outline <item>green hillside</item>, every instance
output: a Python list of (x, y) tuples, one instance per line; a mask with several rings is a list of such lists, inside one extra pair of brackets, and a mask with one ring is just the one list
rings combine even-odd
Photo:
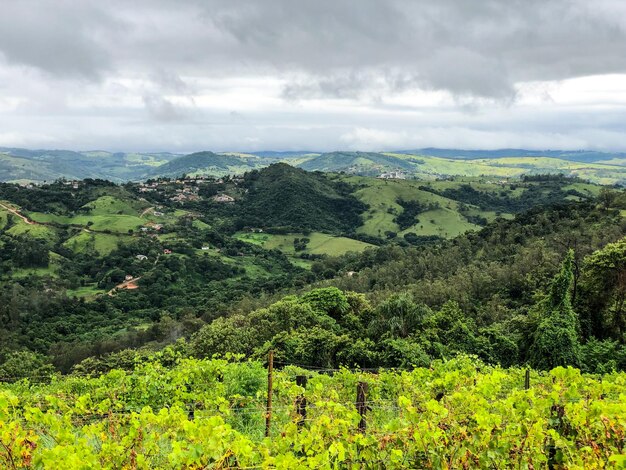
[(240, 174), (265, 165), (261, 159), (253, 155), (216, 154), (212, 152), (206, 151), (191, 154), (174, 159), (162, 165), (154, 167), (150, 173), (151, 176), (168, 177), (178, 177), (184, 174), (191, 175), (207, 175), (220, 176), (232, 174)]
[(122, 199), (109, 195), (104, 195), (84, 205), (81, 209), (95, 215), (137, 215), (137, 212), (147, 208), (147, 203), (132, 199)]
[[(305, 254), (339, 256), (349, 252), (360, 252), (369, 247), (373, 247), (373, 245), (353, 239), (316, 232), (306, 233), (293, 233), (281, 235), (277, 234), (261, 233), (239, 232), (234, 235), (238, 239), (246, 242), (255, 244), (269, 250), (275, 249), (291, 256)], [(298, 244), (298, 240), (307, 240), (302, 242), (302, 249), (296, 249)]]
[(342, 171), (373, 176), (377, 176), (386, 171), (402, 170), (413, 172), (416, 165), (422, 162), (418, 159), (404, 156), (398, 157), (379, 153), (367, 152), (334, 152), (312, 157), (297, 166), (309, 171), (337, 172)]
[(123, 238), (112, 234), (96, 233), (91, 233), (86, 231), (82, 231), (77, 234), (67, 239), (63, 244), (63, 246), (76, 253), (83, 253), (87, 254), (95, 251), (98, 255), (105, 255), (109, 254), (116, 249), (119, 243), (124, 243)]
[(582, 162), (554, 157), (516, 156), (483, 158), (475, 156), (471, 159), (402, 153), (334, 152), (311, 157), (297, 165), (310, 171), (332, 171), (367, 176), (376, 176), (395, 171), (403, 178), (434, 179), (456, 176), (461, 177), (489, 177), (498, 179), (519, 178), (524, 175), (557, 174), (579, 178), (601, 184), (626, 184), (626, 168), (621, 164), (621, 160), (596, 161)]
[(464, 178), (442, 181), (430, 181), (391, 179), (378, 179), (354, 176), (335, 176), (355, 188), (353, 195), (368, 207), (362, 215), (363, 224), (356, 228), (356, 233), (382, 238), (426, 237), (450, 238), (470, 230), (477, 230), (498, 217), (506, 218), (535, 206), (570, 200), (584, 200), (596, 197), (600, 188), (596, 185), (573, 181), (559, 176), (547, 177), (532, 177), (506, 184), (500, 181), (490, 181), (484, 178)]
[[(402, 234), (410, 232), (426, 236), (436, 235), (446, 238), (455, 236), (468, 230), (479, 228), (465, 219), (459, 212), (459, 204), (455, 201), (418, 189), (422, 183), (405, 180), (383, 180), (352, 177), (347, 180), (360, 188), (355, 192), (355, 196), (369, 206), (363, 216), (364, 223), (357, 228), (357, 232), (379, 237), (385, 237), (388, 232)], [(396, 220), (398, 216), (403, 213), (404, 209), (397, 201), (415, 201), (420, 203), (422, 207), (418, 217), (420, 222), (415, 222), (405, 229), (401, 229)]]
[(550, 174), (559, 173), (567, 176), (579, 178), (601, 184), (623, 184), (626, 180), (626, 168), (616, 165), (608, 165), (601, 163), (582, 163), (555, 158), (541, 157), (518, 157), (466, 160), (448, 159), (435, 157), (419, 156), (423, 163), (414, 170), (413, 174), (418, 177), (473, 176), (480, 176), (504, 178), (518, 178), (525, 175)]
[(80, 226), (93, 231), (126, 233), (130, 230), (136, 230), (146, 222), (139, 216), (146, 205), (140, 201), (130, 199), (124, 200), (111, 195), (105, 195), (91, 201), (79, 208), (75, 215), (35, 212), (26, 213), (33, 221), (46, 224), (55, 224), (61, 226)]
[[(0, 181), (40, 181), (57, 179), (64, 176), (61, 172), (51, 168), (45, 164), (25, 158), (16, 157), (6, 153), (0, 152)], [(66, 176), (72, 177), (73, 173)]]
[(106, 179), (118, 182), (146, 178), (154, 166), (164, 164), (179, 156), (168, 152), (156, 153), (132, 153), (96, 151), (77, 152), (64, 150), (32, 150), (16, 148), (0, 148), (0, 181), (52, 181), (63, 178), (71, 180), (75, 179), (94, 178)]
[(594, 162), (600, 162), (609, 158), (625, 158), (626, 154), (619, 152), (603, 152), (588, 150), (536, 150), (505, 148), (506, 149), (485, 150), (449, 149), (435, 148), (425, 148), (413, 150), (404, 150), (397, 153), (412, 155), (423, 155), (444, 158), (449, 158), (469, 160), (482, 159), (492, 159), (514, 157), (545, 157), (571, 161), (587, 163)]
[(306, 172), (283, 163), (272, 165), (262, 170), (248, 174), (244, 181), (247, 191), (239, 205), (240, 225), (247, 225), (253, 227), (285, 227), (291, 229), (302, 229), (333, 232), (337, 233), (349, 231), (360, 224), (360, 213), (365, 209), (364, 205), (351, 195), (351, 188), (347, 185), (332, 180), (324, 176)]

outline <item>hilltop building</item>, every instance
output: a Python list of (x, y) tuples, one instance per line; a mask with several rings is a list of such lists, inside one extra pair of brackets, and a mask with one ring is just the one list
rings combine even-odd
[(236, 200), (232, 197), (228, 195), (224, 194), (220, 194), (219, 195), (215, 195), (212, 199), (216, 202), (227, 203), (231, 203), (235, 201)]
[(390, 172), (382, 173), (379, 177), (379, 178), (384, 179), (406, 179), (406, 174), (401, 171), (394, 171)]

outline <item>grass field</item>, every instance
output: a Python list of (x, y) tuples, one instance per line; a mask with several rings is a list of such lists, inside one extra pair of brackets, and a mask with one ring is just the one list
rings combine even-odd
[(584, 183), (580, 183), (576, 182), (578, 183), (573, 183), (562, 188), (565, 191), (572, 190), (572, 189), (580, 192), (584, 194), (593, 197), (597, 197), (601, 190), (601, 186)]
[(270, 277), (272, 273), (264, 267), (259, 265), (255, 257), (253, 256), (227, 256), (223, 254), (216, 249), (213, 248), (208, 250), (204, 250), (198, 249), (194, 251), (197, 257), (207, 256), (217, 258), (222, 262), (228, 265), (242, 267), (245, 271), (244, 276), (248, 276), (252, 278)]
[(235, 238), (259, 246), (264, 246), (269, 240), (275, 236), (270, 234), (264, 233), (239, 232), (235, 234)]
[[(410, 232), (423, 236), (438, 236), (446, 238), (454, 237), (469, 230), (478, 230), (482, 227), (468, 221), (469, 216), (479, 216), (490, 222), (498, 217), (512, 218), (513, 214), (504, 212), (498, 213), (493, 210), (484, 210), (477, 206), (462, 203), (419, 188), (426, 187), (439, 192), (449, 189), (457, 189), (467, 184), (479, 192), (490, 193), (499, 197), (520, 198), (530, 186), (539, 185), (543, 183), (512, 181), (508, 183), (500, 179), (481, 176), (464, 176), (453, 179), (428, 181), (407, 179), (377, 179), (354, 176), (337, 176), (357, 188), (355, 196), (369, 206), (363, 215), (363, 225), (356, 230), (361, 233), (384, 238), (387, 232), (393, 232), (401, 236)], [(420, 213), (417, 217), (419, 222), (401, 231), (394, 219), (405, 210), (397, 201), (400, 200), (415, 201), (425, 206), (438, 206)], [(562, 191), (575, 190), (586, 196), (595, 197), (602, 188), (598, 185), (581, 182), (574, 182), (563, 187)], [(580, 200), (580, 196), (570, 195), (565, 199)], [(469, 162), (453, 161), (461, 165)]]
[(86, 252), (92, 249), (101, 255), (106, 255), (116, 249), (121, 237), (112, 234), (92, 233), (83, 231), (67, 240), (63, 245), (75, 252)]
[(112, 196), (106, 195), (107, 196), (102, 196), (95, 200), (82, 206), (94, 215), (116, 215), (120, 214), (131, 215), (137, 215), (142, 208), (149, 207), (144, 204), (143, 206), (137, 201), (133, 201), (132, 204), (124, 200), (119, 199)]
[(460, 214), (452, 209), (441, 208), (424, 212), (419, 215), (420, 222), (398, 233), (400, 236), (411, 232), (421, 236), (439, 236), (443, 238), (448, 238), (453, 237), (471, 230), (478, 230), (482, 227), (470, 223)]
[(162, 158), (160, 158), (156, 155), (150, 155), (134, 153), (127, 153), (126, 156), (126, 160), (131, 163), (138, 164), (149, 165), (147, 166), (157, 167), (168, 162), (169, 160)]
[[(146, 222), (165, 223), (173, 223), (180, 218), (189, 215), (189, 212), (180, 209), (164, 211), (160, 209), (154, 209), (148, 211), (142, 215), (143, 210), (135, 212), (136, 215), (140, 215), (142, 219)], [(163, 215), (158, 215), (158, 216), (154, 214), (155, 210)]]
[(54, 229), (46, 226), (34, 224), (28, 224), (17, 217), (13, 219), (17, 222), (14, 226), (7, 230), (7, 233), (12, 236), (27, 235), (34, 238), (42, 240), (53, 241), (57, 239), (57, 235)]
[[(266, 268), (255, 263), (255, 257), (245, 256), (243, 257), (238, 257), (238, 259), (232, 264), (236, 264), (245, 269), (246, 275), (252, 278), (259, 278), (271, 276), (271, 272)], [(221, 260), (222, 260), (226, 257), (222, 257)]]
[(300, 233), (296, 233), (281, 235), (262, 233), (239, 232), (234, 236), (240, 240), (262, 246), (267, 249), (276, 249), (288, 255), (295, 255), (294, 242), (294, 238), (301, 238), (305, 237), (311, 239), (303, 253), (314, 254), (324, 254), (332, 256), (338, 256), (351, 251), (359, 252), (371, 246), (370, 244), (344, 237), (338, 237), (322, 233), (316, 232), (306, 235)]
[(62, 225), (74, 225), (86, 227), (96, 231), (103, 231), (108, 230), (112, 232), (122, 233), (126, 233), (130, 230), (136, 230), (147, 222), (136, 215), (113, 214), (109, 215), (80, 215), (71, 217), (45, 213), (32, 212), (27, 215), (36, 222), (45, 223), (54, 223)]
[(59, 215), (50, 213), (34, 212), (27, 213), (28, 217), (37, 222), (44, 223), (54, 223), (62, 225), (76, 225), (90, 228), (91, 230), (100, 231), (108, 230), (112, 232), (122, 233), (126, 233), (130, 230), (136, 230), (148, 221), (140, 217), (141, 212), (145, 205), (130, 203), (111, 196), (106, 195), (98, 198), (82, 207), (88, 210), (88, 214), (83, 214), (72, 216)]
[(11, 277), (14, 279), (21, 279), (29, 276), (44, 277), (50, 276), (55, 278), (57, 275), (56, 270), (54, 265), (49, 265), (48, 267), (32, 268), (26, 268), (14, 269), (11, 273)]
[(174, 232), (170, 232), (170, 233), (158, 235), (158, 239), (161, 241), (175, 240), (179, 238), (178, 234)]
[[(425, 182), (413, 180), (389, 180), (355, 177), (349, 177), (345, 180), (352, 184), (365, 186), (355, 192), (355, 196), (368, 205), (369, 209), (363, 214), (363, 225), (356, 230), (361, 233), (381, 237), (385, 237), (385, 232), (404, 233), (411, 232), (421, 235), (436, 235), (444, 237), (452, 237), (469, 230), (480, 228), (468, 222), (458, 211), (459, 203), (453, 200), (417, 188)], [(427, 211), (418, 216), (420, 222), (402, 231), (394, 221), (395, 216), (402, 213), (403, 209), (397, 202), (398, 199), (417, 201), (425, 205), (436, 204), (440, 208)], [(473, 208), (472, 215), (481, 215), (489, 220), (495, 218), (495, 213), (482, 211), (477, 208)]]
[(54, 223), (67, 225), (73, 223), (73, 217), (59, 215), (47, 213), (35, 212), (26, 212), (26, 214), (30, 219), (40, 223)]
[(622, 166), (626, 167), (626, 159), (622, 158), (609, 158), (611, 159), (597, 161), (596, 164), (600, 164), (615, 165)]
[(58, 277), (59, 263), (64, 258), (54, 252), (50, 252), (50, 258), (48, 267), (32, 268), (22, 268), (13, 270), (11, 274), (12, 278), (17, 279), (26, 277), (31, 276), (44, 277), (48, 276), (53, 277)]
[(98, 286), (92, 285), (87, 286), (83, 286), (76, 289), (71, 289), (66, 291), (68, 296), (70, 297), (83, 298), (87, 299), (92, 298), (98, 295), (105, 293), (105, 291), (96, 287)]
[(210, 227), (211, 226), (202, 221), (197, 219), (194, 219), (192, 223), (193, 227), (196, 228), (203, 230), (209, 229)]
[[(481, 192), (496, 193), (506, 192), (508, 196), (515, 198), (521, 196), (525, 189), (518, 181), (514, 181), (510, 184), (504, 183), (504, 180), (494, 179), (493, 180), (486, 177), (457, 177), (452, 180), (444, 180), (430, 181), (423, 184), (438, 191), (443, 191), (447, 189), (456, 189), (465, 184), (469, 185), (474, 189)], [(581, 183), (583, 185), (593, 187), (592, 185)], [(516, 189), (511, 189), (513, 185)]]
[(124, 233), (128, 232), (130, 230), (136, 230), (145, 223), (142, 219), (137, 216), (127, 215), (97, 215), (95, 216), (79, 216), (74, 218), (76, 224), (87, 226), (89, 222), (93, 223), (90, 228), (99, 231), (109, 230), (113, 232)]

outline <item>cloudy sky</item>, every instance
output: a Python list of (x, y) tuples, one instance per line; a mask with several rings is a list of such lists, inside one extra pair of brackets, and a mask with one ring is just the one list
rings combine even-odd
[(426, 147), (572, 149), (626, 150), (626, 2), (619, 0), (312, 0), (104, 0), (0, 0), (0, 146), (151, 151), (342, 149), (382, 150)]

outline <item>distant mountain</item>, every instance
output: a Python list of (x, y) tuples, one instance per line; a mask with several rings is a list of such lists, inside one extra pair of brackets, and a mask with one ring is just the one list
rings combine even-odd
[(153, 169), (150, 174), (151, 176), (170, 177), (177, 177), (183, 174), (191, 175), (194, 174), (202, 174), (221, 175), (242, 173), (256, 168), (260, 168), (269, 164), (269, 163), (255, 156), (243, 156), (218, 154), (208, 151), (203, 151), (179, 157), (171, 161)]
[(436, 179), (459, 176), (502, 178), (515, 178), (525, 175), (550, 174), (558, 173), (604, 184), (626, 184), (626, 153), (610, 153), (582, 150), (578, 151), (517, 149), (475, 150), (429, 148), (391, 152), (336, 151), (322, 154), (305, 151), (263, 151), (252, 153), (202, 151), (186, 155), (163, 152), (136, 153), (112, 152), (97, 150), (84, 151), (33, 149), (0, 147), (0, 181), (15, 182), (40, 182), (61, 179), (103, 179), (118, 183), (158, 177), (175, 177), (185, 174), (200, 174), (217, 176), (240, 174), (278, 162), (284, 162), (308, 171), (339, 172), (363, 176), (386, 176), (426, 179)]
[(547, 157), (579, 162), (595, 162), (607, 160), (614, 158), (626, 158), (626, 153), (611, 153), (583, 150), (573, 151), (551, 150), (506, 149), (488, 150), (474, 150), (452, 149), (430, 148), (423, 148), (412, 150), (402, 150), (393, 153), (413, 155), (424, 155), (444, 158), (467, 159), (487, 159), (511, 157)]
[(284, 159), (292, 157), (300, 157), (310, 155), (317, 155), (321, 152), (307, 151), (261, 151), (257, 152), (251, 152), (251, 154), (261, 157), (266, 158)]
[(422, 160), (412, 157), (400, 157), (380, 153), (368, 152), (330, 152), (314, 157), (297, 166), (308, 171), (338, 172), (343, 171), (356, 174), (376, 176), (382, 172), (398, 170), (412, 171), (416, 165), (420, 164)]
[(97, 167), (93, 165), (93, 160), (77, 152), (62, 150), (32, 150), (17, 148), (0, 148), (0, 179), (5, 181), (25, 179), (30, 180), (52, 180), (64, 177), (74, 179), (94, 178), (101, 177)]
[(132, 153), (97, 151), (83, 151), (79, 152), (67, 150), (33, 150), (29, 149), (0, 147), (0, 181), (51, 181), (62, 178), (71, 179), (99, 178), (119, 182), (138, 179), (142, 179), (156, 165), (160, 165), (179, 156), (175, 154), (165, 152), (145, 153)]

